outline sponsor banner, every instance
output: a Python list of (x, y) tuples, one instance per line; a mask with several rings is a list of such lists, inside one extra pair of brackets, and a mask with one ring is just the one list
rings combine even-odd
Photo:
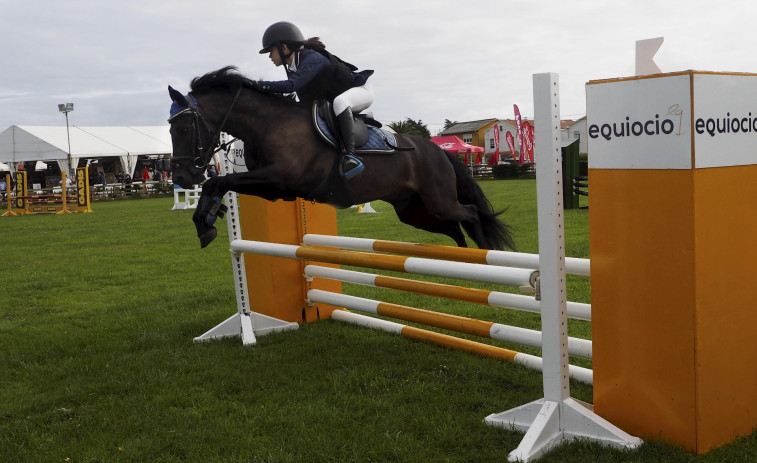
[(499, 125), (495, 123), (494, 128), (495, 152), (489, 159), (488, 165), (494, 165), (499, 162), (500, 142), (500, 136)]
[(89, 186), (88, 167), (77, 167), (76, 172), (77, 207), (79, 211), (84, 211), (90, 209), (90, 198), (88, 194)]
[(495, 156), (499, 158), (500, 144), (500, 135), (499, 126), (495, 124), (494, 129), (495, 150)]
[(506, 141), (507, 144), (512, 156), (515, 161), (517, 161), (517, 157), (514, 145), (514, 139), (512, 133), (508, 131), (505, 135)]
[(757, 75), (693, 74), (693, 91), (694, 105), (693, 128), (695, 151), (695, 168), (702, 168), (757, 164), (757, 100), (753, 99), (757, 92)]
[(532, 164), (534, 161), (534, 149), (535, 131), (535, 127), (531, 126), (530, 131), (531, 148), (530, 149), (530, 157)]
[[(229, 156), (231, 156), (232, 171), (235, 173), (243, 173), (248, 172), (244, 157), (244, 143), (240, 140), (236, 140), (231, 145)], [(221, 141), (225, 143), (231, 141), (232, 137), (223, 132)]]
[(517, 104), (514, 104), (514, 114), (516, 123), (516, 127), (517, 135), (519, 142), (519, 146), (520, 156), (518, 160), (519, 163), (523, 163), (525, 155), (525, 146), (523, 136), (521, 115)]
[(524, 121), (522, 126), (522, 130), (525, 147), (526, 157), (527, 162), (534, 163), (534, 153), (533, 140), (534, 130), (528, 121)]
[(589, 168), (622, 169), (691, 169), (691, 125), (690, 76), (686, 74), (642, 79), (612, 81), (604, 83), (587, 84), (587, 126), (589, 161)]
[(693, 71), (650, 78), (598, 82), (586, 84), (589, 168), (620, 169), (679, 169), (706, 168), (757, 164), (757, 102), (749, 96), (757, 94), (757, 75), (743, 74), (699, 73)]
[[(15, 196), (27, 196), (28, 188), (27, 171), (20, 170), (15, 173), (16, 184), (15, 187)], [(14, 200), (16, 209), (26, 209), (27, 200), (23, 198), (15, 198)]]

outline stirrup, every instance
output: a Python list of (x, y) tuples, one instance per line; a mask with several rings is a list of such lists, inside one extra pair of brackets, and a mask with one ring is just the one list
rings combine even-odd
[[(345, 179), (349, 180), (363, 172), (365, 168), (364, 164), (360, 160), (354, 156), (350, 155), (346, 155), (342, 161), (340, 166), (340, 170), (342, 175)], [(349, 160), (348, 159), (356, 162), (357, 164), (356, 166), (346, 172), (343, 170), (345, 161)]]

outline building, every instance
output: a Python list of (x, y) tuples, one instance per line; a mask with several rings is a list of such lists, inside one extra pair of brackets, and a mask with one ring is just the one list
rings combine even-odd
[(579, 153), (588, 153), (587, 138), (587, 119), (585, 115), (577, 120), (571, 122), (571, 123), (564, 127), (561, 133), (561, 140), (564, 146), (568, 145), (576, 140), (580, 140), (579, 145)]
[(455, 135), (467, 143), (476, 146), (485, 147), (485, 141), (484, 136), (485, 132), (495, 124), (499, 120), (494, 118), (475, 121), (456, 123), (440, 132), (437, 136), (444, 136)]

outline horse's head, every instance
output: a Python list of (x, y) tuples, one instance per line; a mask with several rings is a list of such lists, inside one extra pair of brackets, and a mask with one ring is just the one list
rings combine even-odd
[(203, 174), (212, 155), (212, 149), (217, 141), (213, 140), (214, 136), (206, 121), (198, 111), (196, 102), (191, 94), (186, 97), (176, 90), (169, 86), (168, 90), (173, 102), (171, 108), (169, 121), (172, 140), (173, 152), (171, 163), (171, 170), (174, 183), (186, 189), (191, 188), (204, 180)]

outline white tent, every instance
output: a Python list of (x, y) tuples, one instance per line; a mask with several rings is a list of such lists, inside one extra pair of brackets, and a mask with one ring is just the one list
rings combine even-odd
[[(171, 155), (172, 147), (169, 126), (103, 127), (70, 127), (70, 147), (72, 164), (76, 166), (81, 158), (119, 157), (123, 170), (133, 176), (138, 155)], [(68, 171), (69, 140), (66, 127), (36, 126), (17, 126), (13, 125), (0, 134), (0, 162), (9, 164), (13, 171), (20, 162), (33, 161), (57, 161), (60, 169)]]

